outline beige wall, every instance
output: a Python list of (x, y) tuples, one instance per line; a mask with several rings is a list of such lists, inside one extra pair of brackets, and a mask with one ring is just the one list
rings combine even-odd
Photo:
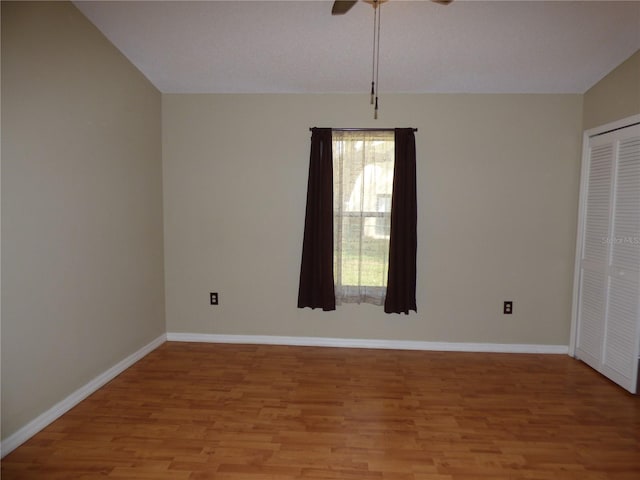
[[(460, 342), (548, 344), (568, 345), (578, 189), (582, 112), (582, 95), (381, 95), (381, 118), (375, 122), (366, 95), (163, 95), (163, 157), (167, 328), (169, 332), (302, 336)], [(367, 305), (344, 306), (331, 313), (296, 309), (311, 126), (366, 127), (417, 126), (419, 220), (418, 243), (418, 315), (388, 316), (380, 308)], [(208, 306), (208, 291), (220, 291), (220, 306)], [(514, 315), (502, 315), (502, 300), (514, 300)]]
[(3, 439), (121, 360), (164, 333), (161, 149), (161, 101), (159, 92), (93, 27), (71, 3), (14, 3), (2, 2), (2, 435)]
[(628, 117), (640, 113), (640, 49), (637, 52), (611, 72), (586, 92), (584, 96), (584, 110), (583, 125), (586, 130)]

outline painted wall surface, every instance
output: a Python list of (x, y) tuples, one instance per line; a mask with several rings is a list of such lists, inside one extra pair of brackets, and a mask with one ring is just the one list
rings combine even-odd
[(91, 380), (165, 332), (164, 306), (161, 153), (161, 94), (132, 66), (72, 4), (66, 2), (20, 3), (2, 2), (2, 435), (4, 439)]
[(583, 125), (586, 130), (628, 117), (633, 115), (640, 114), (640, 49), (635, 54), (621, 64), (585, 93), (584, 98), (584, 110)]
[[(582, 118), (582, 95), (380, 95), (381, 118), (374, 122), (367, 95), (163, 95), (163, 156), (166, 306), (168, 331), (209, 334), (236, 334), (490, 343), (568, 344), (578, 192)], [(348, 304), (331, 313), (296, 308), (306, 192), (311, 127), (416, 127), (418, 166), (418, 313), (407, 316), (385, 315), (380, 307)], [(514, 301), (514, 315), (502, 315), (502, 301)], [(220, 291), (220, 306), (209, 306), (209, 291)]]

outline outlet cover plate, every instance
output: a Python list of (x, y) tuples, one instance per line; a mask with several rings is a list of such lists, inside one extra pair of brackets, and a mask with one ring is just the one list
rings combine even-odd
[(211, 292), (210, 295), (210, 304), (213, 305), (218, 305), (219, 303), (218, 293), (216, 292)]
[(504, 301), (503, 308), (503, 314), (508, 315), (512, 314), (513, 312), (513, 302), (511, 301)]

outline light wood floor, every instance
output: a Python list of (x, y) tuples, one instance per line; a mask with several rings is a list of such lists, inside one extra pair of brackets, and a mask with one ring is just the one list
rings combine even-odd
[(640, 398), (622, 390), (581, 363), (563, 355), (534, 355), (453, 353), (237, 345), (166, 343), (2, 460), (2, 479), (75, 479), (84, 478), (265, 480), (269, 479), (486, 480), (527, 479), (640, 480)]

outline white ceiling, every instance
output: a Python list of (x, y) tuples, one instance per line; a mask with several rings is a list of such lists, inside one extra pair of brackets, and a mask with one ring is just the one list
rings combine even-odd
[[(73, 2), (147, 77), (161, 91), (167, 93), (293, 93), (366, 92), (370, 89), (372, 60), (373, 8), (362, 1), (343, 17), (330, 15), (332, 1), (234, 1), (106, 1)], [(583, 93), (610, 71), (640, 48), (640, 1), (455, 1), (447, 7), (424, 0), (407, 1), (392, 0), (382, 6), (380, 69), (380, 92), (493, 93)]]

